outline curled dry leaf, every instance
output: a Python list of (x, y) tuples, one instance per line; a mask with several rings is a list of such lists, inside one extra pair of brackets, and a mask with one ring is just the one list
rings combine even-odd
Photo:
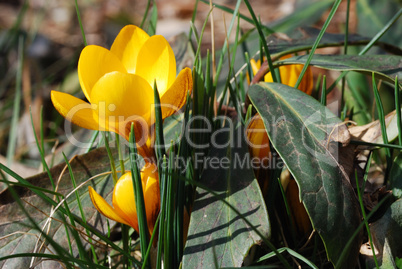
[[(355, 126), (349, 127), (349, 131), (353, 139), (371, 143), (383, 143), (383, 139), (381, 129), (381, 125), (378, 119), (375, 121), (370, 123), (362, 126)], [(396, 114), (396, 110), (393, 111), (385, 116), (385, 125), (386, 123), (388, 141), (394, 140), (398, 135), (397, 119)]]

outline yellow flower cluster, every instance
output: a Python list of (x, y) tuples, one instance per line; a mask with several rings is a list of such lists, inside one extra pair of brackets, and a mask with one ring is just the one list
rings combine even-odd
[[(82, 50), (78, 64), (78, 71), (79, 81), (83, 92), (88, 102), (62, 92), (51, 91), (51, 99), (56, 109), (68, 120), (84, 128), (95, 130), (115, 132), (128, 140), (132, 123), (134, 123), (135, 134), (138, 151), (145, 159), (154, 156), (150, 131), (155, 119), (153, 115), (154, 101), (154, 83), (156, 83), (161, 101), (162, 119), (166, 118), (180, 109), (185, 103), (187, 94), (192, 90), (192, 76), (190, 68), (185, 68), (176, 76), (176, 60), (172, 49), (164, 37), (157, 35), (151, 37), (141, 29), (133, 25), (128, 25), (122, 29), (116, 38), (110, 50), (94, 45), (87, 46)], [(118, 222), (129, 225), (138, 231), (138, 223), (132, 183), (131, 173), (125, 173), (116, 183), (113, 194), (113, 207), (108, 204), (93, 188), (89, 187), (90, 196), (95, 207), (105, 216)], [(160, 194), (157, 167), (151, 162), (147, 162), (141, 172), (141, 176), (149, 231), (152, 232), (160, 206)]]

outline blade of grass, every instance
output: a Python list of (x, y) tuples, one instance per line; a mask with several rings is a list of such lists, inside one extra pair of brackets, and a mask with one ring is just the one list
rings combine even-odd
[[(190, 25), (194, 25), (197, 12), (199, 0), (196, 0), (194, 5), (193, 12)], [(191, 26), (189, 32), (188, 37), (190, 42), (191, 39), (193, 30), (193, 29)]]
[(81, 17), (78, 5), (78, 0), (75, 0), (75, 6), (78, 22), (80, 27), (84, 45), (87, 46), (87, 43), (85, 33), (81, 19)]
[[(385, 115), (383, 106), (376, 83), (374, 73), (372, 75), (372, 82), (374, 95), (375, 97), (378, 116), (380, 122), (382, 135), (383, 140), (384, 144), (389, 144), (386, 127), (385, 120)], [(385, 148), (387, 164), (387, 167), (385, 175), (385, 181), (387, 181), (387, 177), (389, 173), (390, 169), (392, 165), (391, 153), (389, 148)]]
[[(63, 156), (69, 171), (70, 176), (74, 189), (78, 188), (77, 187), (76, 181), (74, 175), (69, 161), (63, 151)], [(84, 212), (82, 206), (80, 197), (78, 191), (75, 191), (77, 204), (80, 212), (81, 217), (83, 221), (83, 222), (87, 223)], [(90, 245), (91, 250), (95, 264), (99, 264), (98, 263), (96, 252), (91, 239), (89, 230), (87, 229), (85, 229), (88, 236), (88, 241)], [(72, 222), (73, 226), (74, 225), (73, 223), (75, 222)]]
[(401, 114), (401, 109), (399, 89), (398, 77), (396, 77), (395, 80), (394, 94), (395, 96), (395, 106), (397, 118), (398, 136), (398, 141), (400, 146), (402, 146), (402, 133)]
[(296, 242), (296, 231), (295, 224), (292, 217), (291, 210), (289, 205), (288, 200), (286, 196), (285, 191), (282, 185), (281, 180), (278, 176), (277, 181), (278, 179), (278, 184), (282, 197), (285, 207), (286, 211), (286, 215), (291, 225), (291, 234), (294, 245)]
[[(358, 235), (365, 224), (364, 222), (361, 222), (356, 230), (349, 240), (345, 247), (344, 247), (342, 252), (334, 268), (340, 268), (340, 266), (343, 262), (343, 259), (346, 257), (347, 253), (347, 252), (350, 248), (350, 246), (357, 235)], [(376, 212), (392, 195), (390, 194), (385, 197), (381, 199), (378, 203), (366, 217), (366, 219), (370, 219)]]
[(43, 150), (40, 146), (38, 139), (36, 135), (33, 121), (32, 112), (30, 107), (30, 112), (31, 124), (33, 129), (34, 139), (35, 137), (35, 142), (41, 157), (42, 164), (44, 168), (44, 169), (47, 173), (50, 181), (54, 191), (55, 189), (56, 191), (56, 187), (52, 176), (50, 172), (50, 170), (46, 162)]
[(176, 258), (174, 244), (174, 229), (173, 225), (174, 219), (174, 214), (175, 214), (174, 210), (175, 192), (173, 188), (175, 178), (173, 169), (174, 163), (173, 165), (174, 159), (174, 150), (172, 145), (168, 161), (168, 166), (167, 183), (165, 187), (166, 189), (166, 205), (165, 203), (166, 211), (166, 223), (164, 243), (164, 265), (167, 268), (176, 268)]
[[(225, 37), (224, 45), (223, 45), (221, 53), (217, 67), (216, 73), (213, 81), (214, 85), (214, 88), (216, 88), (221, 71), (223, 66), (223, 62), (226, 52), (227, 46), (226, 42), (227, 42)], [(233, 26), (237, 17), (238, 12), (239, 14), (240, 3), (241, 5), (241, 0), (237, 0), (237, 2), (234, 10), (232, 14), (233, 14), (233, 16), (230, 24), (228, 29), (228, 33), (231, 33)]]
[(159, 93), (157, 88), (156, 79), (154, 82), (154, 100), (155, 122), (155, 134), (156, 138), (155, 143), (155, 149), (156, 153), (157, 161), (161, 160), (165, 154), (165, 147), (163, 131), (163, 123), (161, 107), (160, 98)]
[[(261, 25), (258, 20), (248, 0), (243, 0), (246, 5), (252, 17), (260, 37), (260, 41), (262, 42), (265, 54), (265, 56), (267, 59), (269, 70), (271, 71), (273, 82), (277, 82), (279, 81), (277, 75), (274, 71), (274, 67), (273, 66), (272, 61), (267, 43), (263, 32), (261, 28)], [(300, 83), (295, 85), (298, 85), (294, 87), (298, 87)]]
[[(236, 10), (230, 8), (225, 6), (214, 3), (214, 6), (230, 14), (238, 13), (238, 16), (240, 16), (240, 18), (249, 23), (254, 25), (255, 27), (255, 23), (252, 18), (250, 18), (245, 15), (240, 13), (241, 12), (236, 12)], [(274, 30), (264, 25), (262, 25), (260, 26), (264, 28), (264, 30), (271, 34), (275, 32)], [(209, 1), (205, 0), (200, 0), (206, 4), (209, 4)]]
[(85, 152), (86, 153), (87, 153), (92, 149), (93, 145), (99, 134), (99, 131), (93, 131), (92, 138), (91, 136), (90, 142), (89, 140), (90, 145)]
[(143, 27), (148, 16), (149, 11), (151, 3), (151, 1), (154, 1), (152, 0), (148, 0), (147, 3), (146, 8), (144, 14), (144, 15), (140, 24), (140, 28), (144, 28)]
[(20, 36), (18, 43), (18, 66), (16, 76), (16, 82), (14, 102), (13, 111), (10, 128), (8, 145), (7, 150), (7, 154), (6, 158), (8, 166), (10, 166), (14, 160), (17, 136), (18, 127), (18, 123), (20, 112), (20, 105), (22, 94), (21, 96), (22, 86), (22, 77), (24, 57), (24, 37)]
[(107, 136), (106, 132), (101, 132), (103, 138), (105, 142), (105, 147), (109, 158), (112, 174), (113, 179), (114, 183), (115, 186), (116, 184), (118, 179), (117, 176), (116, 168), (112, 152), (111, 151), (109, 144), (109, 140)]
[[(350, 6), (350, 0), (347, 0), (346, 20), (345, 26), (345, 30), (344, 47), (344, 52), (345, 56), (347, 54), (348, 46), (349, 25)], [(345, 76), (343, 79), (342, 77), (341, 92), (341, 109), (342, 109), (344, 105), (344, 101), (345, 85), (346, 81)]]
[(0, 50), (2, 53), (7, 54), (7, 51), (12, 47), (14, 42), (16, 41), (21, 24), (29, 7), (29, 1), (25, 0), (19, 12), (16, 20), (14, 24), (11, 28), (6, 37), (1, 39), (0, 42)]
[[(289, 248), (285, 247), (278, 249), (279, 254), (280, 253), (287, 252), (294, 257), (304, 262), (309, 266), (312, 268), (318, 269), (318, 267), (313, 263), (295, 251)], [(271, 252), (267, 254), (258, 259), (256, 262), (257, 263), (265, 261), (271, 258), (276, 256), (277, 255), (273, 252)]]
[(156, 268), (162, 268), (162, 257), (164, 253), (165, 243), (164, 236), (165, 232), (166, 212), (166, 192), (167, 170), (167, 162), (166, 155), (163, 155), (162, 163), (162, 167), (160, 169), (159, 167), (160, 181), (161, 194), (160, 217), (161, 221), (160, 221), (158, 238), (157, 255)]
[[(355, 170), (356, 189), (357, 189), (358, 198), (361, 210), (363, 217), (363, 221), (365, 225), (367, 232), (369, 240), (369, 243), (372, 250), (373, 256), (374, 261), (376, 265), (376, 268), (379, 268), (379, 266), (375, 252), (375, 247), (374, 249), (372, 237), (369, 226), (368, 220), (366, 216), (365, 210), (363, 202), (363, 198), (361, 193), (364, 192), (364, 184), (361, 189), (359, 185), (359, 180), (357, 172), (357, 170)], [(370, 154), (368, 159), (367, 162), (364, 178), (365, 182), (367, 181), (367, 178), (369, 170), (371, 159), (372, 154)]]
[[(143, 189), (142, 186), (142, 181), (140, 171), (138, 167), (137, 160), (138, 153), (137, 152), (136, 142), (134, 129), (134, 125), (132, 122), (129, 140), (130, 163), (133, 185), (133, 189), (135, 197), (135, 202), (137, 214), (138, 223), (140, 240), (140, 244), (142, 257), (145, 257), (149, 242), (148, 235), (148, 228), (146, 214)], [(150, 268), (150, 263), (146, 263), (144, 266), (147, 268)]]
[(326, 105), (326, 101), (327, 97), (326, 90), (326, 77), (324, 74), (322, 83), (321, 98), (321, 105), (322, 103), (325, 107)]
[(143, 264), (141, 268), (144, 269), (146, 268), (145, 265), (146, 264), (148, 263), (148, 259), (150, 256), (151, 249), (152, 243), (152, 241), (153, 243), (157, 234), (157, 231), (159, 227), (160, 219), (160, 214), (159, 214), (155, 222), (155, 224), (153, 232), (150, 239), (150, 243), (143, 259)]
[[(363, 55), (380, 39), (390, 28), (399, 18), (402, 14), (402, 7), (388, 22), (370, 41), (359, 53), (358, 55)], [(342, 72), (342, 73), (332, 85), (327, 89), (327, 93), (330, 93), (335, 87), (338, 83), (348, 72)]]
[(40, 232), (41, 234), (47, 241), (55, 250), (58, 255), (59, 260), (62, 260), (68, 264), (69, 257), (69, 253), (63, 248), (58, 244), (50, 237), (45, 233), (42, 233), (40, 228), (36, 222), (31, 216), (25, 207), (18, 195), (13, 188), (9, 185), (8, 184), (8, 189), (15, 202), (17, 203), (21, 210), (28, 219), (31, 224), (33, 225), (33, 229), (34, 229)]
[(328, 16), (317, 37), (317, 38), (312, 47), (308, 58), (305, 65), (304, 65), (302, 70), (294, 87), (298, 88), (307, 69), (321, 40), (329, 25), (339, 6), (342, 1), (343, 0), (336, 0)]
[(121, 136), (117, 135), (114, 137), (116, 138), (115, 143), (118, 150), (118, 155), (121, 171), (122, 176), (124, 173), (125, 175), (125, 169), (123, 153), (122, 153), (120, 141), (120, 137)]
[[(183, 231), (184, 230), (183, 225), (184, 216), (186, 192), (185, 184), (186, 182), (182, 180), (177, 180), (177, 194), (175, 203), (176, 207), (175, 212), (175, 233), (176, 251), (177, 261), (179, 262), (182, 260), (184, 247), (183, 244), (184, 244)], [(188, 142), (185, 138), (180, 141), (178, 152), (179, 152), (179, 158), (184, 158), (187, 156), (191, 156), (191, 151), (190, 153)], [(189, 108), (190, 102), (190, 96), (188, 93), (187, 98), (186, 108), (184, 117), (183, 122), (188, 122), (189, 116), (190, 106)], [(186, 176), (187, 169), (179, 171), (181, 176)]]
[[(63, 215), (68, 215), (68, 212), (62, 207), (61, 207), (59, 203), (53, 200), (42, 192), (37, 190), (32, 184), (17, 174), (6, 166), (0, 163), (0, 169), (15, 179), (22, 184), (26, 185), (39, 197), (45, 201), (50, 205), (55, 207), (55, 210), (59, 210)], [(108, 237), (105, 236), (96, 229), (84, 222), (78, 216), (72, 215), (75, 221), (84, 228), (89, 230), (97, 237), (104, 242), (109, 245), (115, 250), (121, 253), (127, 257), (135, 264), (138, 266), (142, 266), (139, 262), (127, 252), (126, 252), (117, 245), (111, 241)]]

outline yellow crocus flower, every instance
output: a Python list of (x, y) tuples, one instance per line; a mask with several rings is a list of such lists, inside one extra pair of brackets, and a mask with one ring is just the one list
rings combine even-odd
[(51, 91), (51, 99), (56, 109), (68, 120), (81, 127), (94, 130), (111, 131), (121, 135), (128, 140), (131, 127), (131, 123), (135, 123), (136, 140), (140, 153), (144, 154), (143, 146), (150, 141), (149, 130), (155, 120), (152, 114), (154, 101), (154, 82), (156, 82), (161, 101), (163, 119), (173, 114), (185, 104), (187, 94), (192, 88), (192, 76), (190, 68), (183, 68), (176, 78), (176, 60), (172, 49), (166, 39), (160, 35), (150, 36), (141, 29), (133, 25), (128, 25), (122, 29), (116, 38), (110, 50), (94, 45), (88, 45), (82, 50), (78, 64), (78, 71), (79, 81), (87, 102), (65, 93), (55, 91)]
[[(131, 172), (128, 172), (121, 176), (114, 188), (112, 201), (113, 207), (107, 202), (89, 185), (89, 191), (90, 197), (94, 205), (99, 212), (108, 218), (113, 220), (133, 227), (137, 232), (139, 231), (136, 207)], [(149, 233), (152, 234), (159, 211), (160, 207), (160, 193), (157, 166), (151, 163), (146, 163), (141, 172), (142, 187), (143, 189), (146, 214)]]
[[(304, 65), (300, 64), (295, 64), (291, 65), (284, 65), (279, 67), (280, 75), (281, 79), (281, 83), (289, 86), (294, 87), (300, 74), (302, 70)], [(304, 92), (309, 95), (311, 95), (313, 88), (313, 76), (310, 66), (306, 71), (300, 84), (298, 89), (302, 90)], [(256, 61), (253, 59), (251, 59), (250, 62), (252, 69), (254, 75), (256, 75), (261, 66), (260, 60)], [(264, 77), (264, 82), (273, 82), (272, 75), (269, 71)], [(291, 57), (291, 55), (287, 55), (280, 58), (282, 60), (286, 59)]]

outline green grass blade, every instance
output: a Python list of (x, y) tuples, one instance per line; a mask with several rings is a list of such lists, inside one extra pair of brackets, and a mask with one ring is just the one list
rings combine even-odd
[(307, 69), (321, 40), (329, 25), (339, 6), (342, 1), (343, 0), (336, 0), (321, 30), (317, 37), (317, 38), (312, 47), (308, 58), (305, 65), (304, 66), (294, 87), (298, 88)]
[(144, 14), (144, 15), (140, 24), (140, 28), (143, 28), (146, 20), (148, 16), (149, 11), (151, 3), (151, 1), (154, 1), (152, 0), (148, 0), (147, 3), (146, 8)]
[(118, 150), (118, 155), (121, 171), (122, 176), (124, 173), (125, 175), (125, 171), (124, 158), (123, 153), (121, 147), (120, 141), (120, 137), (121, 136), (117, 135), (114, 137), (116, 138), (115, 143)]
[(162, 161), (162, 166), (160, 170), (159, 168), (160, 179), (161, 197), (160, 216), (161, 222), (160, 220), (158, 239), (157, 253), (157, 257), (156, 268), (162, 268), (162, 257), (164, 253), (164, 246), (165, 242), (164, 240), (165, 226), (166, 216), (165, 218), (166, 212), (166, 190), (167, 168), (167, 164), (166, 155), (164, 155)]
[[(223, 61), (226, 53), (227, 45), (227, 37), (224, 42), (219, 60), (214, 80), (214, 88), (216, 88), (218, 81), (223, 65)], [(237, 2), (235, 8), (233, 12), (233, 16), (228, 29), (227, 33), (230, 34), (231, 32), (236, 19), (239, 12), (240, 4), (241, 4), (241, 0), (237, 0)]]
[[(345, 26), (345, 30), (344, 47), (344, 54), (347, 54), (348, 46), (349, 29), (349, 25), (350, 7), (350, 0), (347, 0), (346, 20)], [(345, 85), (346, 81), (345, 78), (342, 78), (341, 95), (341, 109), (343, 108), (344, 104), (344, 99)]]
[[(274, 72), (274, 68), (272, 62), (272, 61), (269, 50), (264, 34), (262, 30), (261, 25), (258, 20), (248, 0), (244, 0), (244, 2), (246, 5), (252, 17), (260, 37), (260, 41), (262, 42), (266, 58), (267, 58), (268, 65), (269, 69), (271, 72), (273, 80), (273, 82), (278, 82), (279, 80), (276, 73)], [(298, 87), (298, 83), (296, 87), (295, 85), (296, 89)]]
[(37, 147), (41, 157), (42, 164), (44, 168), (44, 169), (47, 173), (54, 191), (56, 188), (53, 177), (52, 176), (50, 172), (50, 170), (46, 162), (43, 150), (40, 146), (38, 139), (36, 135), (33, 121), (32, 112), (30, 108), (30, 111), (31, 123), (33, 130), (34, 136)]
[[(134, 128), (134, 124), (132, 122), (129, 142), (130, 162), (133, 184), (133, 189), (135, 197), (135, 202), (137, 214), (138, 224), (139, 230), (141, 251), (142, 257), (145, 257), (149, 242), (148, 235), (148, 228), (146, 214), (143, 189), (142, 186), (142, 181), (140, 171), (138, 167), (137, 160), (138, 155), (137, 151)], [(150, 268), (150, 263), (145, 264), (146, 268)]]
[(101, 132), (102, 134), (102, 136), (105, 142), (105, 146), (109, 159), (111, 167), (112, 175), (114, 183), (114, 185), (116, 184), (118, 179), (117, 176), (116, 168), (112, 152), (109, 145), (109, 140), (107, 135), (106, 132)]
[(324, 74), (322, 83), (321, 98), (321, 105), (322, 103), (325, 107), (326, 105), (326, 101), (327, 97), (326, 90), (326, 77)]
[(153, 240), (154, 241), (157, 234), (157, 231), (159, 227), (160, 219), (160, 214), (159, 214), (156, 220), (153, 232), (150, 239), (150, 243), (146, 252), (143, 260), (143, 264), (141, 268), (144, 269), (147, 267), (144, 265), (148, 264), (148, 259), (150, 256), (151, 249), (152, 245)]
[(400, 99), (399, 88), (398, 77), (396, 77), (395, 80), (394, 94), (395, 96), (395, 106), (397, 118), (398, 136), (398, 141), (400, 146), (402, 146), (402, 133), (401, 114), (401, 108)]
[[(389, 144), (386, 127), (385, 119), (385, 115), (383, 106), (376, 83), (374, 73), (372, 75), (372, 82), (374, 95), (375, 97), (378, 116), (380, 122), (382, 135), (384, 143), (385, 144)], [(387, 176), (388, 174), (392, 164), (391, 153), (389, 148), (385, 148), (387, 162), (387, 166), (385, 178), (385, 181), (387, 181)]]
[(162, 159), (165, 154), (165, 147), (163, 129), (163, 122), (162, 113), (161, 108), (162, 110), (159, 93), (157, 88), (156, 79), (154, 82), (154, 99), (155, 121), (155, 138), (156, 136), (155, 145), (155, 149), (156, 153), (157, 161)]
[[(287, 247), (284, 247), (277, 250), (279, 251), (277, 252), (282, 253), (286, 251), (291, 255), (296, 258), (304, 262), (309, 266), (312, 268), (317, 269), (319, 268), (313, 263), (295, 251)], [(270, 252), (257, 260), (256, 263), (257, 263), (268, 260), (268, 259), (276, 256), (277, 255), (273, 252)]]
[(75, 0), (75, 6), (78, 22), (80, 27), (84, 45), (86, 46), (88, 45), (86, 39), (85, 33), (81, 19), (81, 17), (78, 5), (78, 0)]
[[(375, 250), (373, 243), (372, 237), (369, 226), (368, 220), (366, 216), (365, 209), (363, 202), (362, 192), (364, 192), (365, 183), (361, 188), (359, 185), (359, 178), (357, 172), (357, 170), (355, 170), (355, 176), (357, 193), (360, 206), (363, 217), (363, 221), (365, 225), (369, 239), (370, 246), (372, 250), (373, 256), (374, 261), (376, 265), (376, 268), (379, 268), (378, 262), (376, 257)], [(370, 154), (367, 163), (365, 171), (364, 180), (364, 184), (367, 180), (371, 161), (372, 154)]]
[[(238, 13), (238, 16), (243, 20), (255, 26), (255, 23), (253, 19), (246, 16), (246, 15), (239, 13), (241, 12), (236, 12), (236, 10), (230, 8), (225, 6), (214, 3), (213, 5), (217, 8), (230, 14)], [(276, 32), (272, 29), (266, 26), (261, 24), (261, 27), (265, 29), (263, 30), (269, 33), (273, 33)], [(200, 0), (206, 4), (209, 4), (209, 1), (205, 0)]]
[[(356, 236), (360, 233), (360, 231), (363, 227), (365, 223), (363, 222), (361, 222), (354, 233), (353, 234), (350, 238), (348, 242), (343, 249), (341, 254), (339, 258), (337, 263), (334, 268), (340, 268), (340, 266), (343, 262), (343, 260), (346, 256), (349, 253), (347, 253)], [(390, 194), (385, 197), (381, 199), (378, 203), (367, 216), (366, 220), (367, 219), (370, 219), (383, 204), (388, 201), (388, 200), (392, 195), (391, 196)]]
[(99, 131), (93, 131), (92, 138), (91, 136), (90, 142), (89, 140), (90, 145), (85, 152), (86, 153), (87, 153), (92, 149), (93, 145), (99, 134)]
[[(360, 51), (358, 55), (363, 55), (380, 39), (390, 28), (399, 18), (402, 14), (402, 7), (388, 22), (381, 30), (381, 31), (376, 34), (364, 48)], [(331, 86), (327, 89), (327, 93), (331, 92), (335, 87), (337, 84), (348, 72), (343, 72)]]
[(15, 151), (17, 140), (18, 123), (20, 112), (20, 105), (22, 94), (22, 77), (24, 57), (24, 38), (20, 36), (18, 43), (18, 65), (16, 77), (16, 84), (14, 102), (13, 111), (9, 136), (9, 140), (7, 150), (7, 155), (6, 157), (8, 166), (11, 166), (12, 162), (14, 161)]
[[(73, 172), (69, 161), (63, 151), (63, 156), (69, 171), (70, 176), (74, 189), (78, 188), (77, 187), (76, 181)], [(78, 191), (75, 191), (77, 203), (80, 213), (83, 222), (87, 223), (81, 201)], [(87, 229), (86, 228), (86, 232), (88, 236), (88, 240), (95, 263), (96, 264), (98, 263), (95, 249), (92, 243), (92, 239), (91, 239), (89, 230)], [(85, 252), (85, 249), (81, 250), (81, 248), (79, 248), (80, 252)], [(78, 246), (82, 245), (80, 246), (83, 248), (82, 244), (79, 244)], [(71, 218), (73, 224), (73, 218)], [(80, 242), (80, 241), (81, 240), (77, 241)], [(86, 257), (86, 255), (83, 256)]]

